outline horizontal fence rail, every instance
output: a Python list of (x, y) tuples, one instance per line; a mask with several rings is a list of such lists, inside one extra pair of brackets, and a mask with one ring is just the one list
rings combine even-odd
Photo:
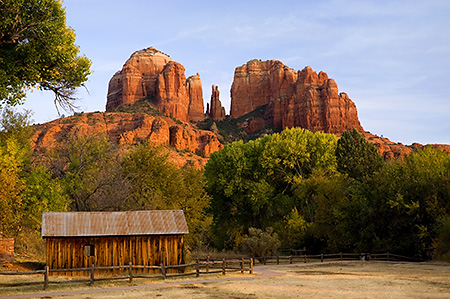
[[(206, 259), (205, 261), (197, 259), (195, 263), (176, 265), (166, 265), (152, 266), (134, 265), (112, 266), (108, 267), (104, 266), (97, 267), (93, 265), (88, 268), (54, 269), (50, 269), (46, 265), (44, 270), (29, 271), (23, 272), (0, 272), (0, 275), (43, 275), (43, 280), (30, 282), (6, 283), (0, 283), (0, 287), (9, 287), (26, 286), (43, 284), (45, 291), (50, 284), (77, 283), (82, 283), (86, 282), (92, 285), (97, 281), (128, 279), (130, 283), (135, 278), (163, 278), (194, 275), (198, 278), (200, 274), (208, 274), (221, 273), (224, 275), (228, 272), (239, 271), (243, 273), (247, 271), (251, 274), (253, 273), (253, 259), (243, 259), (224, 259), (217, 261)], [(74, 272), (86, 272), (90, 278), (80, 279), (75, 279), (60, 281), (54, 280), (50, 281), (50, 273), (72, 273)], [(124, 269), (124, 275), (110, 277), (95, 277), (95, 271), (104, 270), (113, 270), (116, 269)], [(136, 273), (136, 269), (152, 269), (159, 270), (160, 274), (152, 274)], [(180, 269), (181, 273), (167, 273), (166, 269)], [(185, 270), (192, 269), (189, 271)]]
[(253, 259), (264, 265), (271, 264), (275, 264), (290, 263), (288, 264), (299, 263), (317, 262), (332, 261), (347, 261), (351, 260), (372, 261), (370, 260), (379, 261), (399, 261), (418, 262), (422, 262), (425, 260), (416, 258), (393, 254), (391, 253), (374, 254), (368, 253), (343, 253), (325, 254), (321, 254), (311, 255), (302, 254), (304, 255), (276, 256), (270, 256), (254, 257)]
[[(116, 266), (97, 266), (92, 265), (88, 268), (54, 269), (50, 269), (47, 265), (44, 270), (40, 270), (23, 272), (0, 272), (0, 275), (43, 275), (43, 280), (31, 282), (0, 283), (0, 287), (8, 287), (25, 286), (43, 284), (44, 290), (48, 288), (49, 284), (78, 283), (89, 283), (89, 285), (93, 285), (95, 281), (116, 280), (128, 280), (132, 282), (133, 278), (163, 278), (194, 275), (198, 277), (202, 274), (210, 274), (221, 273), (224, 275), (228, 272), (237, 272), (253, 274), (253, 268), (255, 261), (265, 265), (272, 264), (314, 263), (328, 261), (347, 261), (351, 260), (372, 261), (400, 261), (417, 262), (424, 261), (419, 259), (390, 253), (375, 254), (365, 253), (338, 253), (334, 254), (299, 255), (281, 256), (268, 256), (248, 258), (215, 260), (208, 258), (200, 260), (198, 258), (195, 263), (176, 265), (165, 265), (161, 264), (158, 266), (128, 265)], [(55, 280), (49, 281), (50, 273), (63, 273), (84, 272), (90, 278), (65, 280), (61, 281)], [(95, 271), (110, 270), (116, 270), (123, 269), (124, 273), (118, 276), (107, 277), (95, 276)], [(156, 273), (140, 273), (134, 270), (141, 270), (143, 269), (150, 269), (159, 270), (160, 274)], [(167, 269), (180, 269), (181, 273), (167, 273)]]

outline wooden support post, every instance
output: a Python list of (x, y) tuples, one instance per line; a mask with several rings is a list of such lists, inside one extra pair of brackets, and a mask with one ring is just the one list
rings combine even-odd
[(163, 264), (163, 263), (160, 264), (161, 270), (161, 272), (165, 281), (166, 277), (167, 279), (165, 268)]
[(289, 263), (292, 264), (293, 262), (293, 258), (292, 254), (289, 258)]
[(45, 266), (44, 279), (44, 290), (47, 290), (48, 289), (49, 277), (49, 267), (47, 266)]
[(263, 264), (266, 265), (266, 256), (263, 256)]
[(307, 263), (307, 257), (305, 252), (304, 257), (304, 263)]
[(91, 264), (91, 268), (90, 279), (90, 285), (93, 285), (94, 283), (94, 273), (95, 267), (94, 269), (94, 264)]
[(340, 260), (343, 261), (343, 255), (341, 251), (340, 254)]
[(241, 263), (241, 274), (245, 273), (244, 272), (244, 265), (245, 261), (244, 263), (244, 258), (242, 258)]
[(129, 271), (129, 282), (132, 283), (133, 276), (132, 271), (132, 262), (129, 262), (128, 273)]
[(222, 274), (225, 275), (225, 270), (226, 272), (225, 268), (226, 270), (226, 265), (225, 258), (223, 258), (222, 263)]
[(208, 256), (207, 255), (206, 264), (206, 273), (209, 273), (209, 269), (210, 265), (209, 266), (210, 261), (210, 257)]
[(199, 260), (197, 257), (196, 262), (196, 277), (199, 277), (200, 272), (199, 267)]
[(388, 251), (387, 256), (387, 261), (390, 261), (390, 255)]
[(279, 265), (279, 255), (277, 253), (277, 265)]
[(321, 262), (323, 262), (323, 253), (321, 253)]
[(250, 258), (250, 269), (249, 273), (252, 274), (253, 274), (253, 270), (254, 260), (253, 258)]

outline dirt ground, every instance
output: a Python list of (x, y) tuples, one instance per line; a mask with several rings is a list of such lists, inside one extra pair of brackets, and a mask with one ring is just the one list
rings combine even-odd
[[(256, 267), (254, 275), (244, 274), (228, 274), (224, 276), (203, 276), (199, 278), (181, 279), (169, 279), (164, 282), (158, 282), (147, 280), (135, 280), (132, 285), (125, 282), (113, 285), (96, 285), (96, 287), (60, 288), (41, 295), (47, 298), (156, 298), (251, 298), (450, 298), (450, 264), (387, 263), (383, 262), (336, 262), (330, 263), (302, 264)], [(17, 292), (9, 293), (0, 292), (0, 296), (18, 294)]]

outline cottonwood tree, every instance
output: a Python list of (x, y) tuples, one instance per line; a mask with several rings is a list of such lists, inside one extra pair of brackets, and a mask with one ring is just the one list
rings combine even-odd
[(369, 142), (365, 140), (364, 136), (354, 128), (349, 131), (344, 131), (338, 141), (335, 154), (337, 161), (337, 167), (338, 171), (344, 174), (348, 174), (352, 178), (360, 180), (371, 176), (383, 166), (383, 158), (378, 152), (375, 146)]
[(281, 229), (283, 219), (298, 205), (294, 191), (315, 172), (319, 171), (323, 173), (333, 172), (336, 168), (336, 160), (334, 155), (337, 137), (331, 134), (317, 133), (298, 128), (286, 130), (279, 134), (275, 134), (256, 140), (245, 143), (241, 142), (236, 142), (226, 145), (224, 149), (213, 153), (205, 167), (205, 175), (207, 179), (207, 190), (211, 197), (211, 211), (213, 215), (213, 228), (215, 245), (220, 249), (225, 248), (239, 248), (245, 234), (250, 227), (260, 228), (271, 227)]
[(74, 94), (75, 88), (82, 86), (90, 73), (90, 60), (84, 56), (78, 56), (79, 48), (75, 43), (75, 31), (66, 25), (65, 12), (60, 1), (54, 0), (0, 0), (0, 105), (6, 103), (12, 105), (23, 103), (27, 90), (35, 87), (41, 90), (53, 91), (55, 95), (55, 104), (67, 110), (72, 110), (76, 107), (74, 103), (75, 99)]
[(50, 169), (54, 177), (59, 179), (61, 183), (65, 193), (68, 197), (70, 202), (70, 209), (77, 211), (90, 211), (119, 210), (123, 208), (123, 204), (128, 192), (126, 186), (121, 178), (121, 174), (119, 156), (116, 149), (103, 134), (85, 135), (73, 132), (58, 146), (49, 148), (46, 152), (42, 153), (42, 159), (47, 168)]
[[(58, 180), (51, 177), (51, 172), (43, 166), (37, 164), (33, 158), (30, 142), (31, 141), (30, 118), (29, 112), (18, 113), (9, 107), (4, 107), (0, 120), (0, 211), (0, 230), (5, 235), (17, 237), (26, 233), (40, 231), (42, 212), (51, 211), (61, 211), (65, 210), (67, 202)], [(20, 247), (21, 239), (19, 238), (16, 243)]]
[(122, 174), (129, 189), (128, 194), (124, 203), (124, 208), (130, 210), (153, 209), (183, 209), (190, 232), (186, 239), (186, 243), (190, 248), (204, 246), (208, 241), (208, 231), (211, 218), (207, 211), (209, 206), (210, 198), (205, 190), (205, 180), (202, 171), (189, 166), (180, 168), (170, 161), (168, 155), (167, 151), (160, 147), (156, 147), (150, 143), (143, 143), (129, 149), (121, 161)]

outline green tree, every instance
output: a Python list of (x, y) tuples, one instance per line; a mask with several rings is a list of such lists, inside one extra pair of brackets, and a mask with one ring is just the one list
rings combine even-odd
[(0, 144), (0, 211), (0, 231), (6, 236), (15, 236), (19, 230), (21, 221), (23, 216), (21, 211), (22, 207), (22, 200), (21, 193), (25, 188), (25, 184), (24, 179), (20, 176), (27, 151), (22, 148), (16, 140), (12, 139), (5, 139)]
[(32, 152), (30, 144), (31, 137), (30, 116), (30, 112), (18, 113), (8, 106), (3, 109), (0, 121), (1, 128), (0, 135), (0, 188), (3, 192), (0, 192), (0, 230), (5, 235), (14, 236), (16, 240), (16, 249), (21, 250), (30, 249), (35, 245), (40, 246), (40, 239), (41, 218), (42, 212), (51, 211), (65, 211), (67, 201), (58, 180), (51, 177), (51, 173), (44, 167), (37, 164), (35, 159), (32, 159)]
[(320, 171), (316, 171), (307, 179), (296, 186), (295, 195), (297, 199), (297, 208), (305, 218), (307, 230), (302, 234), (303, 243), (298, 245), (298, 247), (307, 247), (310, 251), (346, 252), (353, 249), (354, 243), (354, 237), (348, 232), (347, 223), (350, 217), (346, 209), (349, 203), (349, 199), (346, 193), (348, 185), (346, 177), (339, 173), (324, 174)]
[(162, 147), (155, 147), (149, 143), (144, 143), (136, 146), (127, 152), (121, 162), (123, 176), (129, 189), (124, 208), (132, 210), (149, 209), (183, 209), (190, 232), (186, 237), (186, 245), (192, 248), (204, 246), (209, 240), (209, 227), (211, 220), (211, 216), (206, 212), (209, 205), (210, 199), (205, 190), (205, 180), (202, 171), (191, 167), (187, 167), (179, 168), (169, 160), (167, 152)]
[(70, 209), (77, 211), (121, 210), (128, 191), (121, 176), (120, 163), (118, 160), (118, 153), (108, 140), (103, 134), (95, 135), (82, 135), (75, 132), (66, 137), (65, 141), (59, 146), (50, 148), (42, 154), (42, 159), (47, 168), (50, 169), (54, 178), (58, 178), (66, 195), (68, 196), (70, 204)]
[(156, 147), (149, 143), (146, 143), (138, 145), (127, 152), (121, 162), (123, 174), (130, 187), (129, 194), (125, 208), (130, 209), (173, 209), (178, 198), (179, 192), (178, 184), (182, 181), (180, 174), (177, 170), (177, 168), (168, 158), (168, 154), (163, 151), (162, 148)]
[(383, 166), (383, 158), (378, 152), (375, 146), (369, 142), (365, 140), (364, 136), (355, 129), (348, 131), (344, 131), (338, 141), (335, 154), (337, 161), (337, 167), (338, 171), (344, 174), (348, 174), (351, 178), (360, 180), (371, 176)]
[(430, 147), (411, 154), (400, 160), (390, 161), (370, 180), (366, 183), (365, 194), (368, 204), (365, 215), (361, 219), (362, 221), (360, 225), (362, 232), (361, 244), (368, 250), (375, 251), (386, 251), (395, 252), (410, 256), (425, 257), (427, 250), (431, 249), (439, 233), (440, 219), (447, 217), (449, 213), (449, 200), (448, 185), (450, 154)]
[(439, 258), (446, 261), (450, 261), (450, 216), (448, 216), (442, 220), (441, 221), (437, 231), (438, 231), (438, 237), (435, 244), (434, 245), (436, 248), (436, 252)]
[(215, 245), (220, 249), (225, 248), (239, 248), (244, 236), (250, 227), (262, 229), (266, 227), (273, 227), (277, 230), (282, 229), (284, 217), (290, 213), (295, 206), (296, 199), (293, 193), (297, 185), (307, 178), (317, 170), (326, 173), (335, 171), (336, 163), (334, 156), (337, 136), (321, 133), (313, 133), (307, 130), (297, 128), (286, 130), (279, 134), (274, 134), (248, 143), (236, 142), (228, 145), (222, 150), (212, 154), (205, 168), (205, 175), (208, 181), (207, 189), (212, 198), (211, 203), (211, 211), (213, 215), (213, 232)]
[(78, 56), (79, 48), (75, 44), (75, 37), (74, 30), (67, 26), (65, 20), (65, 12), (60, 1), (54, 0), (2, 0), (0, 4), (0, 104), (5, 103), (12, 105), (23, 103), (26, 90), (36, 87), (42, 90), (52, 90), (55, 95), (55, 103), (65, 109), (74, 110), (74, 92), (75, 88), (82, 86), (90, 73), (91, 61), (84, 56)]

